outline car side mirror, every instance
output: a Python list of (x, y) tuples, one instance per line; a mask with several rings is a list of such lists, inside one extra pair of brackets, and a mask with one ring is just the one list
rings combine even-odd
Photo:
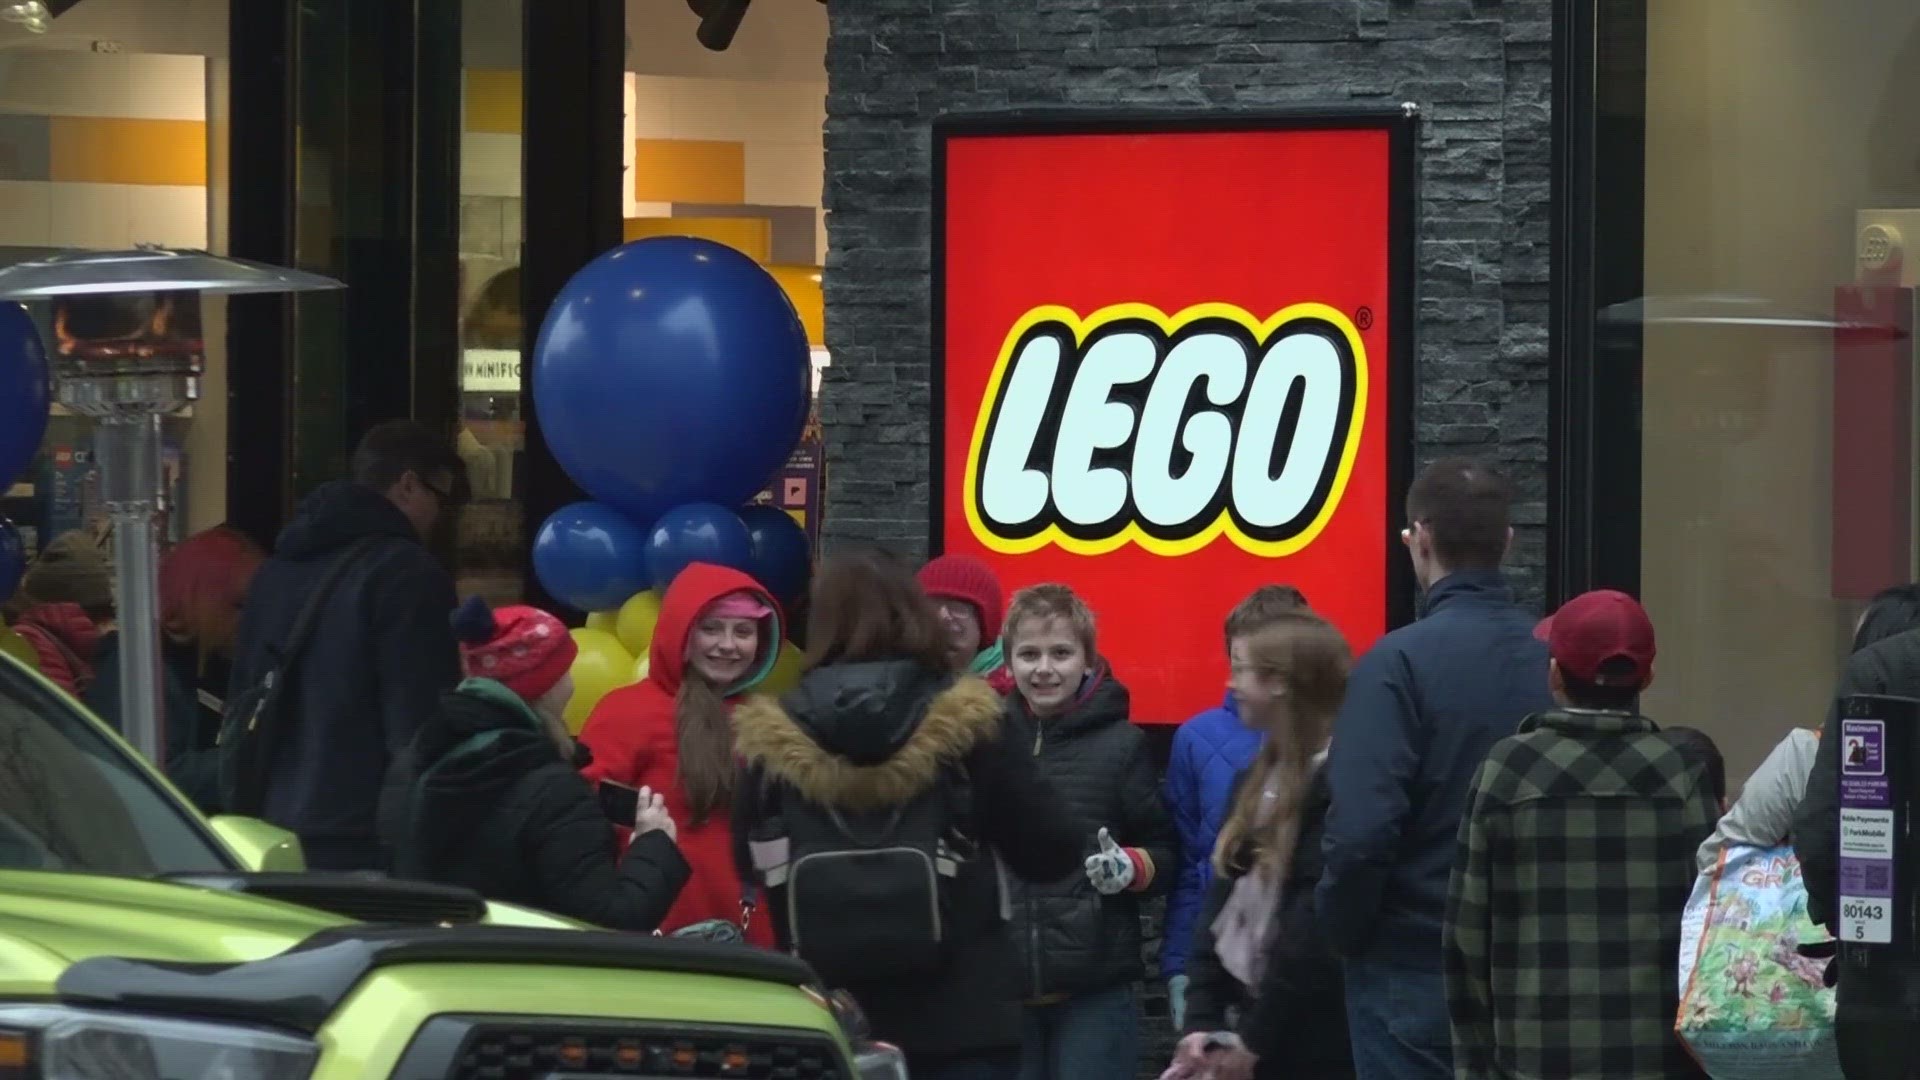
[(224, 815), (211, 818), (210, 826), (247, 871), (257, 873), (288, 872), (296, 873), (306, 871), (304, 852), (295, 834), (254, 818)]

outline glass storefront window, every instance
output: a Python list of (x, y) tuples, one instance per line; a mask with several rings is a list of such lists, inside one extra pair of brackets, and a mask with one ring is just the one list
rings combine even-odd
[[(55, 20), (39, 35), (18, 24), (0, 24), (0, 263), (11, 264), (63, 248), (124, 249), (142, 242), (226, 252), (227, 0), (189, 0), (160, 19), (140, 0), (94, 0)], [(63, 333), (153, 334), (165, 331), (201, 342), (203, 372), (197, 400), (166, 422), (164, 477), (170, 504), (160, 524), (163, 543), (222, 522), (226, 515), (228, 431), (224, 300), (215, 297), (162, 313), (144, 298), (69, 312), (70, 326), (49, 302), (28, 305), (50, 350), (59, 348)], [(60, 533), (84, 529), (104, 542), (105, 519), (91, 454), (91, 423), (55, 407), (39, 460), (0, 491), (0, 513), (20, 526), (31, 555)]]
[(460, 593), (483, 595), (496, 604), (519, 601), (526, 591), (523, 573), (527, 540), (517, 476), (525, 445), (525, 423), (521, 414), (523, 321), (521, 311), (522, 169), (521, 0), (465, 0), (463, 11), (463, 91), (460, 188), (461, 380), (458, 449), (469, 471), (475, 501), (462, 513), (456, 555)]
[[(1915, 580), (1915, 352), (1912, 287), (1920, 283), (1920, 248), (1888, 260), (1889, 245), (1920, 243), (1920, 9), (1907, 0), (1856, 0), (1842, 19), (1819, 0), (1646, 0), (1644, 77), (1644, 296), (1601, 308), (1596, 363), (1605, 368), (1610, 347), (1638, 353), (1641, 376), (1641, 589), (1660, 632), (1659, 675), (1644, 704), (1662, 723), (1698, 726), (1721, 743), (1734, 781), (1744, 778), (1789, 727), (1821, 723), (1863, 603), (1877, 588)], [(1600, 249), (1625, 242), (1600, 230)]]

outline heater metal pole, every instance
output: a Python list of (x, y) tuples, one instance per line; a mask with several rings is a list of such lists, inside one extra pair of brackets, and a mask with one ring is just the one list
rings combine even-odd
[(105, 507), (112, 525), (118, 615), (121, 731), (128, 741), (154, 764), (165, 768), (167, 747), (163, 699), (155, 522), (161, 489), (161, 416), (157, 413), (116, 415), (98, 418), (95, 428), (95, 446)]

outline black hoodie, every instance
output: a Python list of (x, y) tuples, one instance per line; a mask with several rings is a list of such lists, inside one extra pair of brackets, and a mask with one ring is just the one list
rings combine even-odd
[(237, 637), (231, 685), (236, 693), (258, 684), (271, 662), (271, 650), (284, 646), (303, 603), (335, 559), (357, 540), (370, 541), (326, 600), (303, 662), (289, 678), (263, 807), (227, 807), (230, 812), (256, 814), (299, 835), (314, 869), (386, 869), (387, 851), (377, 829), (377, 810), (390, 765), (443, 694), (460, 681), (458, 648), (448, 619), (456, 601), (452, 581), (424, 547), (408, 519), (380, 491), (341, 480), (323, 485), (307, 496), (250, 585)]
[(446, 696), (415, 738), (413, 757), (421, 771), (409, 801), (395, 868), (403, 876), (473, 889), (487, 897), (548, 911), (610, 929), (649, 932), (658, 927), (691, 871), (672, 839), (658, 830), (638, 836), (621, 858), (612, 826), (602, 814), (592, 787), (560, 753), (532, 710), (500, 683), (474, 678)]
[[(739, 704), (732, 715), (746, 772), (737, 790), (732, 819), (738, 848), (761, 821), (761, 793), (776, 784), (783, 799), (797, 796), (824, 805), (892, 806), (907, 803), (936, 783), (951, 765), (963, 765), (973, 796), (972, 825), (1010, 871), (1023, 878), (1050, 880), (1078, 870), (1088, 825), (1070, 817), (1019, 739), (1007, 736), (1000, 696), (982, 680), (929, 669), (915, 661), (877, 661), (836, 665), (810, 671), (784, 700), (755, 695)], [(1017, 953), (999, 916), (998, 881), (990, 860), (974, 860), (956, 887), (953, 960), (940, 979), (912, 984), (847, 987), (869, 1016), (876, 1037), (901, 1046), (917, 1072), (950, 1063), (992, 1059), (1017, 1053), (1021, 1041), (1020, 986)], [(776, 890), (770, 904), (773, 927), (784, 948), (789, 940)]]

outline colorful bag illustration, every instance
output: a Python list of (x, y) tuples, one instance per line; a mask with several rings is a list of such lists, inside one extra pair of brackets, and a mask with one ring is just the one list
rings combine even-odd
[(1800, 942), (1826, 940), (1827, 934), (1807, 919), (1805, 890), (1798, 861), (1790, 847), (1758, 848), (1731, 844), (1722, 854), (1718, 867), (1698, 879), (1683, 918), (1679, 970), (1680, 1004), (1675, 1031), (1713, 1080), (1843, 1080), (1833, 1038), (1834, 992), (1823, 985), (1824, 961), (1799, 956)]

